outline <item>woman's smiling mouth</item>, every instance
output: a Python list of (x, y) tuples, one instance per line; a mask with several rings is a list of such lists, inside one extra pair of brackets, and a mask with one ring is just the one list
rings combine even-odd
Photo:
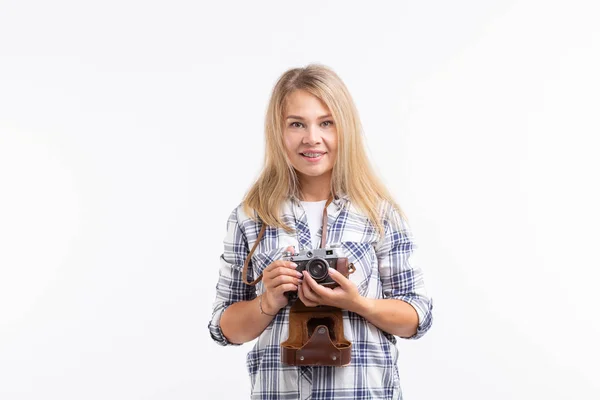
[(325, 154), (327, 154), (326, 152), (318, 151), (306, 151), (308, 152), (304, 152), (300, 153), (301, 157), (310, 162), (316, 162), (322, 159)]

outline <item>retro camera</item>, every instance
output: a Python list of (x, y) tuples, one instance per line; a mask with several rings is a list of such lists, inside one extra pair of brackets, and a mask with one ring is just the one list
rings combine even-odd
[[(284, 252), (283, 256), (287, 261), (292, 261), (297, 264), (296, 270), (300, 272), (307, 271), (314, 280), (321, 285), (329, 287), (335, 287), (339, 285), (329, 275), (328, 269), (331, 268), (340, 271), (346, 275), (348, 268), (348, 259), (343, 256), (341, 248), (331, 248), (302, 250), (298, 253), (288, 252)], [(297, 291), (289, 291), (285, 293), (290, 303), (294, 301), (298, 298)]]

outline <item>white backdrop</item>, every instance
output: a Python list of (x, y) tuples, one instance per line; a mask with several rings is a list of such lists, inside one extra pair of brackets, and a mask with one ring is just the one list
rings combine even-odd
[(358, 105), (372, 161), (408, 215), (422, 253), (420, 259), (435, 306), (433, 329), (421, 340), (399, 342), (401, 381), (406, 399), (600, 399), (598, 298), (600, 223), (599, 171), (600, 49), (599, 8), (591, 1), (488, 1), (362, 2), (322, 1), (283, 2), (113, 1), (0, 1), (0, 399), (106, 400), (248, 398), (249, 386), (244, 356), (253, 344), (224, 348), (211, 341), (208, 329), (226, 220), (259, 172), (263, 155), (263, 117), (273, 84), (286, 69), (318, 61), (334, 68), (346, 83)]

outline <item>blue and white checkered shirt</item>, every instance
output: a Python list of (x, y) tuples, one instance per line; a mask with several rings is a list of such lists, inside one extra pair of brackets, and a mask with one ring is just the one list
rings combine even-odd
[[(283, 308), (259, 336), (253, 348), (247, 355), (247, 367), (250, 377), (253, 399), (353, 399), (402, 399), (397, 365), (398, 355), (395, 336), (380, 330), (358, 314), (343, 310), (345, 337), (352, 342), (351, 364), (343, 367), (315, 366), (288, 366), (281, 363), (280, 343), (288, 338), (289, 306)], [(432, 324), (432, 300), (426, 293), (422, 272), (409, 258), (416, 247), (409, 227), (396, 211), (388, 207), (382, 210), (386, 234), (382, 237), (364, 215), (354, 208), (346, 195), (333, 200), (328, 207), (327, 245), (339, 245), (357, 269), (349, 278), (356, 285), (360, 294), (365, 297), (382, 299), (391, 298), (402, 300), (414, 306), (419, 318), (418, 331), (411, 339), (416, 339), (425, 334)], [(243, 264), (260, 231), (261, 225), (244, 213), (240, 205), (233, 210), (228, 220), (212, 317), (209, 326), (211, 337), (221, 345), (235, 345), (227, 340), (220, 329), (220, 319), (225, 309), (235, 302), (253, 299), (265, 290), (262, 282), (255, 287), (246, 285), (242, 279)], [(272, 262), (281, 258), (284, 250), (289, 246), (295, 246), (296, 250), (313, 248), (305, 212), (299, 200), (291, 197), (282, 207), (284, 223), (295, 228), (295, 232), (289, 233), (280, 228), (267, 227), (264, 236), (252, 257), (248, 275), (249, 281), (256, 277)]]

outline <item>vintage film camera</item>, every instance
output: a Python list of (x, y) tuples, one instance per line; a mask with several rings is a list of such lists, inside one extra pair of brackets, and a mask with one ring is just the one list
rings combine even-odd
[[(344, 257), (341, 248), (333, 247), (323, 248), (302, 250), (298, 253), (284, 252), (283, 257), (285, 260), (292, 261), (297, 264), (296, 270), (302, 272), (306, 270), (313, 279), (321, 285), (334, 288), (339, 285), (329, 275), (328, 269), (331, 268), (338, 271), (347, 277), (349, 273), (349, 269), (348, 258)], [(290, 303), (296, 300), (298, 296), (296, 291), (289, 291), (284, 293)], [(350, 263), (352, 269), (353, 267)]]
[[(298, 295), (296, 291), (289, 291), (285, 293), (291, 306), (289, 313), (289, 337), (281, 343), (281, 360), (283, 364), (298, 366), (304, 365), (343, 366), (350, 364), (352, 343), (346, 338), (344, 334), (342, 309), (334, 307), (321, 305), (317, 307), (308, 307), (298, 300)], [(341, 248), (331, 247), (300, 251), (299, 253), (284, 252), (284, 258), (297, 264), (296, 271), (306, 271), (319, 284), (329, 287), (335, 287), (339, 285), (329, 276), (329, 268), (333, 268), (346, 277), (354, 271), (354, 265), (344, 256)]]

